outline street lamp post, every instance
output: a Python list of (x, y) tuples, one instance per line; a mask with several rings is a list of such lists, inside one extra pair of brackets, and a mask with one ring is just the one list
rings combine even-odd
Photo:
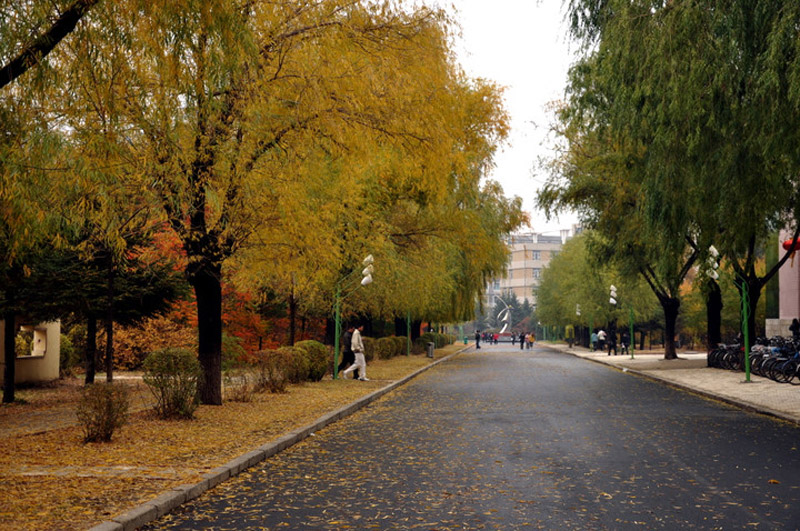
[[(362, 279), (356, 287), (345, 285), (358, 270), (352, 272), (337, 282), (336, 288), (334, 314), (335, 320), (335, 326), (334, 359), (333, 378), (338, 380), (339, 355), (341, 331), (341, 304), (342, 300), (353, 293), (362, 286), (367, 286), (373, 282), (372, 273), (374, 269), (373, 265), (374, 259), (370, 253), (361, 263), (366, 266), (362, 271)], [(342, 296), (342, 290), (343, 286), (351, 289)]]
[[(634, 327), (633, 322), (634, 318), (634, 314), (632, 305), (628, 303), (629, 311), (629, 347), (631, 359), (634, 359), (634, 344), (635, 346)], [(610, 303), (615, 306), (617, 305), (617, 297), (616, 288), (613, 284), (610, 287)]]

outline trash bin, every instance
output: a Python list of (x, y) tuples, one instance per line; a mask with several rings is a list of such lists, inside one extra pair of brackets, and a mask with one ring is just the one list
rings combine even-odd
[(434, 358), (434, 351), (435, 343), (433, 342), (428, 342), (427, 345), (427, 357), (430, 358)]

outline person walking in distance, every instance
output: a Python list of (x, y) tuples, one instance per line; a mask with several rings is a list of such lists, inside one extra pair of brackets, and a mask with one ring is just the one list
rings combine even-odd
[(480, 345), (481, 335), (480, 330), (476, 330), (475, 335), (476, 350), (481, 348)]
[(362, 334), (364, 326), (360, 325), (355, 328), (352, 335), (351, 346), (356, 362), (343, 372), (343, 378), (346, 379), (348, 374), (356, 370), (360, 370), (360, 375), (357, 379), (361, 381), (368, 381), (366, 374), (366, 364), (364, 352), (364, 346), (361, 335)]
[(797, 339), (800, 338), (800, 322), (798, 318), (794, 318), (789, 328), (789, 329), (792, 333), (793, 338)]
[(615, 357), (617, 354), (617, 338), (615, 329), (611, 328), (608, 333), (607, 339), (608, 355), (610, 356), (613, 349)]
[(630, 353), (629, 349), (630, 341), (629, 333), (627, 331), (623, 330), (620, 336), (620, 346), (621, 344), (620, 354), (628, 354)]
[[(342, 360), (337, 369), (337, 373), (341, 375), (344, 369), (355, 363), (355, 356), (352, 347), (352, 338), (355, 327), (352, 324), (348, 324), (342, 340)], [(354, 372), (354, 377), (358, 379), (359, 373), (357, 368)]]
[(524, 332), (520, 332), (519, 337), (520, 346), (520, 350), (523, 350), (525, 346), (525, 334)]

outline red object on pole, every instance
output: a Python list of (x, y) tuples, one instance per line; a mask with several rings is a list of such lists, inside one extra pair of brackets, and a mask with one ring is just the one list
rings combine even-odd
[[(790, 239), (788, 239), (782, 243), (782, 247), (786, 250), (788, 251), (796, 240)], [(797, 243), (799, 244), (795, 246), (795, 251), (800, 250), (800, 243)]]

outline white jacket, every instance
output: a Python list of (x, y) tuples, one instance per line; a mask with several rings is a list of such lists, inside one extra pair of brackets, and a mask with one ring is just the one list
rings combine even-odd
[(356, 328), (353, 332), (351, 343), (351, 348), (354, 353), (364, 353), (364, 347), (360, 331)]

